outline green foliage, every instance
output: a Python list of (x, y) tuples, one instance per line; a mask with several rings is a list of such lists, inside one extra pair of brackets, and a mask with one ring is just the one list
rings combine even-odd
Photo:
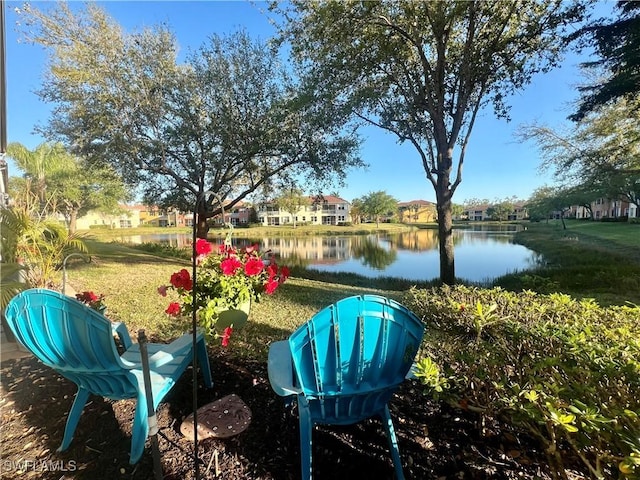
[[(359, 140), (352, 130), (344, 128), (344, 116), (322, 98), (307, 94), (291, 75), (292, 70), (284, 68), (276, 48), (271, 44), (251, 38), (247, 32), (239, 31), (227, 36), (211, 35), (203, 45), (178, 63), (178, 46), (174, 35), (166, 25), (156, 26), (132, 33), (127, 32), (94, 3), (73, 10), (63, 1), (40, 9), (30, 4), (21, 9), (26, 39), (47, 49), (50, 69), (38, 94), (54, 105), (55, 111), (45, 128), (46, 133), (74, 146), (74, 153), (114, 168), (131, 184), (138, 183), (146, 201), (165, 207), (173, 206), (189, 212), (206, 191), (214, 192), (229, 209), (252, 193), (269, 186), (272, 179), (300, 178), (314, 182), (316, 186), (344, 178), (347, 169), (364, 165), (357, 153)], [(221, 212), (217, 205), (210, 209), (201, 201), (199, 219), (210, 218)], [(200, 237), (206, 234), (207, 224), (203, 221), (198, 224)]]
[(51, 287), (55, 285), (58, 276), (58, 272), (66, 255), (75, 252), (86, 252), (86, 247), (80, 235), (70, 235), (64, 226), (56, 221), (45, 218), (40, 218), (34, 211), (30, 211), (24, 208), (13, 207), (0, 209), (0, 256), (2, 260), (2, 303), (0, 307), (4, 308), (5, 304), (14, 294), (26, 287)]
[(292, 218), (293, 227), (296, 228), (297, 221), (296, 219), (296, 215), (302, 208), (311, 204), (310, 198), (304, 194), (303, 190), (293, 187), (282, 190), (282, 194), (276, 199), (276, 203), (280, 209), (290, 214)]
[(605, 81), (599, 81), (594, 85), (584, 86), (579, 89), (584, 93), (579, 103), (577, 112), (569, 118), (577, 122), (582, 119), (590, 112), (620, 97), (637, 95), (640, 90), (640, 82), (638, 73), (640, 69), (640, 4), (635, 1), (618, 1), (617, 5), (619, 12), (619, 17), (613, 21), (600, 19), (584, 27), (573, 35), (594, 48), (600, 59), (583, 64), (582, 66), (599, 72), (604, 68), (609, 74)]
[(69, 160), (69, 154), (65, 150), (63, 145), (58, 143), (43, 143), (37, 146), (34, 150), (30, 150), (22, 144), (15, 142), (11, 142), (7, 147), (7, 153), (9, 157), (13, 159), (17, 166), (24, 174), (27, 181), (26, 187), (16, 198), (24, 201), (24, 197), (32, 194), (36, 196), (42, 205), (47, 202), (47, 178), (51, 173)]
[(8, 154), (17, 161), (18, 168), (22, 170), (25, 178), (19, 182), (24, 188), (14, 188), (15, 195), (14, 202), (28, 209), (33, 200), (29, 196), (35, 196), (40, 204), (41, 214), (63, 214), (68, 224), (70, 233), (76, 233), (76, 219), (91, 210), (96, 210), (108, 213), (118, 210), (118, 201), (128, 200), (130, 196), (121, 179), (110, 166), (91, 165), (87, 162), (68, 153), (62, 144), (42, 143), (32, 151), (18, 143), (13, 143), (8, 146)]
[[(577, 456), (595, 478), (616, 477), (620, 474), (636, 479), (640, 449), (640, 332), (640, 306), (602, 307), (590, 299), (578, 301), (564, 294), (542, 295), (527, 291), (517, 294), (496, 288), (489, 290), (459, 286), (428, 289), (411, 289), (404, 303), (425, 320), (428, 329), (423, 348), (435, 366), (421, 360), (424, 384), (454, 403), (525, 429), (539, 441), (547, 455), (553, 474), (564, 476), (565, 456)], [(432, 386), (445, 378), (448, 387), (439, 391)]]
[(287, 278), (290, 272), (287, 267), (278, 267), (272, 255), (266, 265), (256, 244), (239, 250), (231, 246), (230, 241), (216, 247), (204, 239), (198, 239), (195, 248), (197, 255), (197, 272), (194, 279), (186, 268), (171, 274), (169, 285), (159, 287), (158, 292), (165, 297), (168, 290), (176, 290), (181, 301), (170, 303), (165, 313), (174, 316), (189, 316), (196, 310), (200, 325), (208, 336), (215, 337), (221, 332), (218, 323), (223, 312), (230, 310), (243, 310), (247, 314), (251, 302), (258, 302), (263, 294), (271, 295)]
[(508, 220), (509, 215), (513, 213), (515, 208), (514, 203), (504, 200), (506, 201), (501, 201), (494, 204), (487, 209), (487, 213), (491, 219), (500, 221), (504, 221)]
[(527, 207), (531, 220), (537, 220), (548, 219), (555, 213), (560, 213), (561, 217), (564, 218), (564, 214), (572, 204), (562, 192), (562, 188), (554, 187), (544, 186), (536, 189), (527, 203)]
[(374, 192), (370, 192), (359, 201), (361, 211), (370, 218), (375, 220), (378, 226), (382, 216), (392, 216), (396, 214), (398, 201), (392, 196), (383, 191), (378, 191)]
[(534, 141), (541, 155), (543, 169), (552, 169), (558, 181), (563, 183), (562, 187), (551, 191), (562, 208), (574, 205), (588, 205), (601, 197), (619, 199), (636, 204), (640, 208), (640, 126), (640, 98), (622, 98), (599, 108), (565, 131), (534, 124), (520, 129), (519, 136), (521, 141)]
[(524, 2), (419, 1), (407, 0), (388, 2), (324, 1), (296, 0), (280, 4), (285, 24), (282, 29), (314, 95), (338, 106), (359, 121), (382, 128), (413, 147), (427, 179), (434, 188), (438, 205), (441, 280), (449, 284), (455, 281), (451, 227), (453, 195), (462, 181), (465, 153), (477, 114), (482, 107), (493, 104), (497, 117), (509, 117), (505, 98), (530, 82), (535, 73), (549, 69), (556, 63), (563, 47), (562, 33), (566, 26), (580, 17), (581, 11), (574, 2), (547, 0)]
[(563, 292), (578, 298), (588, 297), (595, 298), (601, 305), (633, 303), (640, 304), (640, 259), (637, 254), (640, 244), (640, 236), (637, 225), (621, 224), (610, 224), (599, 222), (572, 220), (567, 222), (567, 230), (561, 229), (558, 222), (531, 224), (515, 235), (514, 241), (540, 253), (540, 265), (522, 273), (511, 273), (495, 280), (493, 285), (516, 291), (529, 289), (541, 293)]
[(437, 398), (437, 394), (442, 393), (444, 390), (450, 388), (447, 379), (442, 376), (440, 369), (436, 363), (430, 357), (424, 357), (416, 363), (414, 374), (416, 378), (420, 380), (423, 385), (427, 387), (426, 392)]
[(129, 247), (164, 257), (180, 258), (188, 261), (191, 259), (192, 253), (191, 248), (178, 247), (171, 245), (152, 242), (146, 242), (139, 244), (130, 244)]

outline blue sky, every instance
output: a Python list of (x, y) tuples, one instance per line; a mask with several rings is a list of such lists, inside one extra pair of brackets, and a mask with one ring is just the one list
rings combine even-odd
[[(577, 98), (575, 85), (580, 81), (578, 62), (585, 60), (570, 52), (559, 69), (534, 77), (533, 83), (507, 101), (511, 106), (511, 122), (496, 119), (490, 110), (481, 113), (476, 121), (466, 153), (463, 180), (454, 197), (455, 204), (471, 198), (500, 199), (513, 196), (526, 200), (537, 187), (552, 183), (551, 176), (538, 172), (539, 156), (533, 145), (517, 143), (513, 134), (519, 125), (534, 122), (555, 126), (568, 124), (566, 117), (572, 112), (570, 103)], [(213, 33), (229, 33), (241, 28), (264, 40), (273, 35), (274, 30), (269, 21), (264, 2), (230, 1), (117, 1), (97, 2), (127, 31), (161, 23), (167, 23), (176, 36), (182, 52), (197, 48)], [(400, 201), (419, 199), (435, 201), (433, 189), (426, 177), (417, 153), (411, 146), (398, 144), (392, 135), (371, 126), (361, 132), (364, 139), (360, 155), (371, 166), (366, 170), (353, 171), (347, 178), (347, 186), (338, 190), (341, 197), (351, 200), (373, 191), (383, 190)], [(13, 10), (22, 6), (22, 2), (7, 1), (6, 28), (7, 52), (8, 132), (9, 142), (19, 142), (32, 149), (45, 140), (34, 133), (34, 125), (46, 123), (50, 109), (33, 93), (39, 88), (46, 65), (46, 55), (41, 47), (20, 43), (16, 23), (20, 19)], [(608, 15), (615, 2), (600, 2), (597, 9), (599, 15)], [(46, 2), (34, 1), (33, 6), (46, 9)], [(10, 163), (10, 176), (19, 174)]]

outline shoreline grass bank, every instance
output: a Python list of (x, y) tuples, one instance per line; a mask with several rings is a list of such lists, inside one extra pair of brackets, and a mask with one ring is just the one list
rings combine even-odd
[(540, 293), (551, 293), (558, 292), (568, 294), (577, 298), (592, 298), (602, 305), (622, 305), (630, 303), (640, 306), (640, 224), (590, 222), (574, 220), (567, 222), (567, 230), (563, 229), (560, 221), (545, 223), (530, 223), (522, 224), (527, 228), (515, 234), (514, 241), (527, 247), (541, 254), (545, 261), (544, 265), (525, 271), (506, 275), (495, 280), (494, 285), (510, 290), (531, 290)]

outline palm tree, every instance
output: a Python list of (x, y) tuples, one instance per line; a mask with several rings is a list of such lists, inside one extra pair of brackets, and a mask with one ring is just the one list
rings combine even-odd
[(21, 290), (33, 287), (51, 287), (55, 285), (56, 275), (67, 255), (74, 252), (87, 252), (86, 246), (78, 234), (70, 235), (64, 225), (54, 220), (40, 218), (33, 209), (23, 206), (0, 209), (0, 259), (2, 263), (2, 271), (0, 277), (0, 309), (4, 309), (10, 299)]
[(7, 155), (13, 159), (19, 169), (23, 171), (26, 177), (31, 179), (31, 183), (33, 191), (37, 196), (41, 205), (45, 205), (47, 200), (46, 195), (46, 179), (51, 173), (59, 168), (61, 164), (68, 161), (70, 155), (65, 149), (62, 144), (43, 143), (37, 146), (33, 152), (20, 143), (14, 142), (7, 145)]

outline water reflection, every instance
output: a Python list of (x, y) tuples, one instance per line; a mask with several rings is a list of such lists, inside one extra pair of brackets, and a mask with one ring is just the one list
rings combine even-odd
[(390, 242), (386, 242), (382, 241), (378, 238), (374, 238), (367, 236), (357, 240), (353, 239), (352, 245), (350, 250), (352, 258), (360, 260), (363, 266), (378, 270), (384, 270), (396, 261), (397, 257), (397, 252)]
[[(397, 234), (381, 234), (342, 236), (274, 237), (253, 239), (234, 237), (232, 242), (239, 247), (258, 242), (263, 250), (269, 250), (280, 260), (290, 265), (306, 266), (323, 271), (357, 273), (368, 277), (389, 276), (421, 281), (437, 278), (439, 273), (438, 234), (436, 230), (420, 230)], [(475, 225), (470, 228), (454, 230), (456, 273), (459, 278), (471, 281), (487, 281), (510, 272), (530, 268), (538, 264), (539, 259), (536, 253), (511, 241), (517, 225)], [(166, 234), (123, 236), (122, 240), (134, 243), (155, 242), (168, 244), (177, 247), (188, 247), (191, 243), (191, 236), (187, 234)], [(212, 242), (223, 242), (223, 237), (211, 237)]]

